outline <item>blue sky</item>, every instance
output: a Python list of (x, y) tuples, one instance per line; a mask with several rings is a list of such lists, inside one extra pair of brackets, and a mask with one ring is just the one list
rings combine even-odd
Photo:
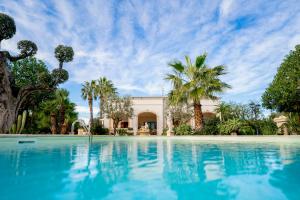
[[(37, 57), (47, 62), (50, 70), (58, 65), (53, 55), (54, 48), (59, 44), (64, 44), (72, 46), (75, 52), (74, 62), (65, 65), (70, 74), (70, 80), (61, 86), (68, 89), (71, 94), (71, 98), (76, 104), (81, 117), (86, 118), (88, 113), (87, 103), (82, 100), (80, 94), (81, 83), (104, 76), (112, 80), (121, 94), (146, 96), (166, 94), (171, 86), (163, 80), (164, 76), (169, 70), (167, 63), (175, 59), (183, 59), (184, 55), (188, 55), (192, 58), (207, 51), (208, 55), (207, 65), (212, 66), (223, 64), (227, 67), (228, 74), (222, 78), (233, 87), (221, 96), (225, 101), (247, 102), (251, 100), (259, 100), (264, 90), (272, 80), (277, 68), (284, 57), (295, 45), (300, 43), (300, 4), (298, 0), (274, 0), (270, 1), (262, 0), (205, 0), (173, 1), (144, 0), (131, 1), (87, 0), (83, 1), (59, 0), (0, 0), (0, 11), (8, 14), (14, 18), (17, 26), (17, 33), (13, 38), (2, 43), (2, 47), (16, 53), (16, 42), (22, 39), (28, 39), (33, 41), (37, 44), (39, 49)], [(95, 110), (99, 105), (95, 104)]]

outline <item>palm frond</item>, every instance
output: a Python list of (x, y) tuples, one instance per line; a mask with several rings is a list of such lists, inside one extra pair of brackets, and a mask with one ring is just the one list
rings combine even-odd
[(204, 54), (203, 54), (199, 56), (196, 57), (195, 66), (196, 68), (200, 68), (204, 66), (207, 55), (206, 53)]
[(172, 66), (174, 70), (171, 74), (167, 74), (165, 79), (171, 81), (173, 86), (173, 90), (169, 94), (170, 98), (173, 102), (177, 102), (184, 97), (184, 98), (198, 102), (203, 98), (207, 98), (215, 100), (218, 97), (215, 95), (222, 92), (226, 89), (231, 87), (226, 83), (221, 81), (220, 76), (226, 74), (224, 65), (215, 66), (217, 67), (210, 68), (205, 65), (205, 62), (207, 55), (203, 54), (195, 58), (196, 60), (194, 66), (188, 56), (185, 56), (186, 66), (179, 62), (175, 63), (169, 66)]
[(184, 65), (179, 61), (174, 61), (168, 64), (168, 65), (174, 69), (175, 70), (181, 73), (184, 69)]
[(193, 66), (191, 60), (189, 56), (185, 56), (186, 64), (187, 62), (187, 67), (192, 67)]

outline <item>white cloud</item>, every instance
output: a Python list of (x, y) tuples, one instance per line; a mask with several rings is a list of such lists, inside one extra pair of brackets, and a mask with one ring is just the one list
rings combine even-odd
[(220, 9), (220, 13), (222, 17), (226, 18), (230, 13), (230, 12), (234, 11), (232, 10), (233, 8), (234, 0), (222, 0), (221, 2)]
[[(76, 108), (76, 112), (83, 113), (88, 113), (89, 114), (90, 113), (89, 108), (88, 106), (81, 106), (77, 105)], [(98, 113), (99, 112), (99, 108), (97, 107), (93, 107), (93, 113)]]

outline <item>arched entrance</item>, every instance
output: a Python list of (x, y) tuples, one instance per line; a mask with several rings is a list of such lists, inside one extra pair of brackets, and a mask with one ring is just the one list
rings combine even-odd
[(151, 112), (143, 112), (138, 115), (138, 135), (156, 135), (157, 133), (157, 115)]

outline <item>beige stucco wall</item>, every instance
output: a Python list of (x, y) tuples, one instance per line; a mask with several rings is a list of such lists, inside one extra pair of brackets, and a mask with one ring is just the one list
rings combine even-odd
[[(138, 115), (145, 112), (149, 112), (154, 113), (157, 117), (157, 135), (161, 135), (163, 132), (163, 128), (166, 127), (166, 102), (167, 98), (165, 97), (132, 97), (132, 99), (134, 114), (133, 118), (128, 120), (129, 124), (129, 127), (133, 128), (135, 136), (137, 134), (138, 128)], [(202, 107), (203, 113), (215, 113), (215, 108), (219, 105), (219, 101), (205, 100), (201, 100)], [(112, 130), (112, 120), (108, 119), (104, 119), (104, 126)], [(191, 123), (192, 127), (194, 124), (193, 120), (192, 119)]]
[(136, 136), (138, 129), (138, 115), (144, 112), (149, 112), (154, 113), (157, 117), (157, 135), (161, 135), (163, 131), (164, 119), (164, 102), (166, 98), (164, 97), (133, 97), (132, 99), (134, 114), (132, 121), (134, 133)]

